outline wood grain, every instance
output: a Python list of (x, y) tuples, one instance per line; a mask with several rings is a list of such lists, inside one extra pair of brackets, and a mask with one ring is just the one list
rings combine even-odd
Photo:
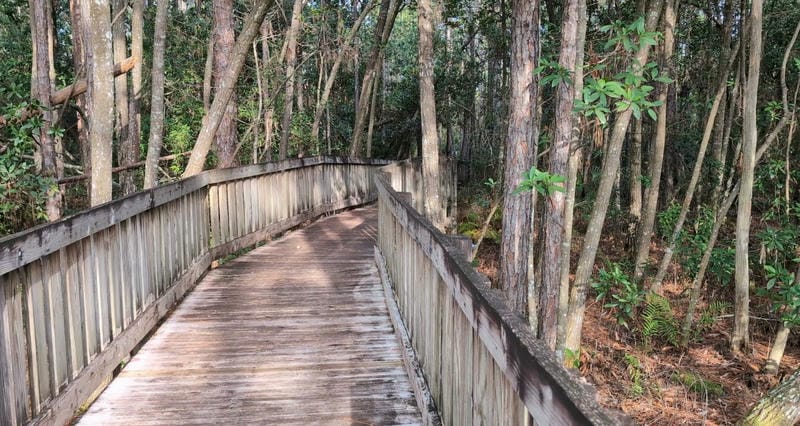
[(82, 418), (79, 424), (288, 424), (340, 423), (377, 424), (410, 424), (422, 422), (403, 363), (400, 346), (394, 333), (374, 259), (373, 246), (376, 233), (376, 209), (366, 208), (328, 217), (210, 271), (136, 355)]
[[(487, 279), (477, 273), (451, 239), (439, 232), (414, 207), (419, 189), (417, 172), (411, 164), (397, 163), (382, 169), (375, 177), (379, 198), (379, 246), (387, 261), (387, 268), (415, 349), (444, 424), (525, 424), (530, 413), (536, 424), (619, 424), (629, 421), (606, 412), (596, 401), (594, 390), (564, 369), (542, 342), (535, 339), (524, 320), (510, 311), (501, 295), (491, 289)], [(473, 378), (463, 374), (465, 370), (473, 370)], [(411, 200), (404, 196), (399, 191), (411, 192)]]

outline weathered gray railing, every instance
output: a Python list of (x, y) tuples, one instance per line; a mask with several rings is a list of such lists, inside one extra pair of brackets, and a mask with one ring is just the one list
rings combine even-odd
[[(423, 186), (421, 168), (421, 159), (417, 158), (409, 160), (394, 162), (384, 167), (383, 169), (393, 188), (398, 191), (410, 194), (411, 198), (411, 204), (418, 212), (424, 212)], [(439, 187), (441, 208), (448, 222), (446, 226), (453, 224), (455, 219), (457, 203), (456, 161), (443, 157), (440, 161)]]
[(530, 413), (535, 424), (550, 425), (585, 424), (618, 424), (622, 419), (613, 419), (598, 406), (591, 388), (580, 383), (557, 362), (553, 353), (532, 335), (525, 321), (508, 310), (502, 296), (490, 288), (488, 280), (476, 272), (457, 248), (414, 209), (413, 194), (401, 193), (410, 187), (401, 185), (410, 173), (402, 165), (393, 164), (384, 168), (375, 179), (379, 195), (379, 244), (405, 325), (443, 424), (452, 425), (482, 424), (503, 425), (524, 425)]
[(0, 425), (35, 423), (63, 425), (100, 386), (215, 260), (325, 213), (373, 201), (376, 197), (372, 177), (377, 166), (388, 164), (382, 161), (369, 162), (327, 157), (321, 157), (211, 171), (152, 190), (140, 192), (54, 223), (47, 224), (0, 240)]

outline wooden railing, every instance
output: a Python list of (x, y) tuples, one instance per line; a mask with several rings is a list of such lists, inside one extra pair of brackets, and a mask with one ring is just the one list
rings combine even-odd
[(32, 423), (65, 425), (76, 411), (94, 393), (210, 266), (212, 261), (266, 239), (320, 215), (376, 200), (373, 179), (374, 170), (388, 162), (321, 157), (215, 170), (151, 190), (140, 192), (54, 223), (0, 239), (0, 425)]
[[(421, 159), (417, 158), (409, 160), (394, 162), (384, 167), (383, 170), (395, 190), (410, 194), (412, 207), (419, 212), (424, 212), (424, 203), (421, 164)], [(441, 157), (439, 175), (440, 207), (444, 213), (447, 221), (446, 228), (455, 223), (457, 203), (457, 187), (456, 160)]]
[(442, 422), (447, 425), (486, 424), (499, 425), (524, 425), (532, 417), (534, 424), (550, 425), (585, 424), (618, 424), (626, 420), (609, 416), (596, 402), (593, 388), (581, 383), (558, 363), (553, 353), (535, 338), (522, 318), (510, 312), (502, 296), (490, 287), (488, 280), (476, 272), (450, 238), (439, 232), (414, 208), (419, 203), (413, 193), (403, 192), (414, 186), (403, 185), (409, 174), (407, 166), (391, 164), (375, 177), (379, 196), (379, 244), (406, 328)]

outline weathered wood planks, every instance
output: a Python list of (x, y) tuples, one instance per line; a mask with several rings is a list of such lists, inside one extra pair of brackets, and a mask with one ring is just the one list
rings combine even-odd
[(81, 419), (79, 424), (317, 424), (321, 423), (374, 424), (412, 424), (422, 422), (390, 320), (373, 255), (373, 246), (376, 233), (376, 210), (368, 207), (324, 219), (212, 270), (148, 341)]
[[(397, 163), (384, 168), (375, 178), (379, 196), (379, 246), (387, 262), (387, 268), (414, 347), (444, 424), (451, 425), (490, 424), (525, 424), (530, 413), (536, 424), (619, 424), (625, 420), (611, 416), (597, 404), (592, 388), (580, 383), (557, 362), (553, 353), (533, 337), (525, 321), (508, 310), (502, 297), (467, 262), (461, 249), (453, 245), (451, 239), (440, 233), (414, 209), (414, 195), (419, 189), (416, 172), (411, 164)], [(398, 191), (408, 191), (413, 196), (410, 200)]]
[[(117, 366), (207, 268), (213, 260), (270, 238), (319, 215), (371, 201), (376, 197), (370, 178), (375, 169), (387, 162), (319, 157), (212, 171), (156, 189), (140, 192), (54, 223), (0, 239), (0, 353), (0, 424), (22, 424), (27, 422), (62, 423), (110, 376)], [(328, 179), (336, 171), (354, 183), (339, 193)]]

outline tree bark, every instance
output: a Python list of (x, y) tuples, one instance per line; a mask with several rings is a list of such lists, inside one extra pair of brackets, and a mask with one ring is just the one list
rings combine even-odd
[[(379, 67), (380, 57), (393, 29), (394, 22), (402, 2), (395, 0), (383, 0), (374, 33), (375, 44), (373, 48), (362, 80), (361, 89), (359, 94), (352, 140), (350, 150), (350, 157), (357, 157), (361, 154), (363, 134), (369, 111), (373, 82), (376, 78)], [(434, 19), (432, 15), (430, 19)]]
[[(214, 29), (213, 34), (214, 41), (213, 58), (213, 75), (214, 97), (220, 89), (221, 82), (224, 78), (231, 64), (235, 39), (233, 10), (234, 6), (234, 0), (213, 0)], [(238, 144), (237, 120), (238, 110), (235, 91), (231, 96), (215, 136), (215, 147), (218, 160), (218, 167), (224, 168), (238, 165), (236, 154), (236, 148)]]
[[(560, 266), (559, 318), (557, 342), (557, 353), (562, 354), (566, 336), (566, 331), (569, 308), (570, 283), (569, 282), (571, 245), (574, 219), (574, 210), (577, 184), (578, 170), (581, 160), (582, 151), (581, 144), (581, 121), (579, 116), (573, 116), (572, 136), (568, 166), (568, 174), (566, 182), (566, 191), (564, 213), (564, 236), (562, 240), (561, 256), (559, 260)], [(587, 22), (586, 0), (578, 0), (578, 26), (576, 44), (576, 59), (575, 68), (576, 72), (573, 78), (575, 95), (581, 93), (584, 85), (583, 70)]]
[[(140, 161), (141, 153), (140, 142), (141, 144), (141, 102), (143, 82), (143, 49), (144, 27), (144, 0), (134, 0), (132, 5), (131, 26), (131, 55), (134, 59), (135, 63), (131, 75), (131, 87), (132, 91), (129, 100), (130, 105), (129, 110), (129, 130), (128, 135), (129, 145), (126, 150), (128, 161), (132, 164)], [(132, 191), (136, 191), (135, 178), (135, 174), (130, 172), (130, 181), (132, 185), (129, 189)]]
[(780, 384), (768, 392), (751, 410), (738, 424), (751, 426), (762, 425), (793, 425), (800, 421), (800, 370), (797, 370)]
[[(131, 164), (139, 160), (133, 157), (132, 148), (133, 143), (129, 135), (129, 111), (128, 78), (127, 74), (122, 74), (114, 78), (115, 106), (115, 133), (117, 142), (119, 146), (118, 155), (118, 163), (122, 166)], [(126, 20), (127, 0), (112, 0), (112, 43), (114, 63), (121, 62), (128, 58), (126, 35)], [(120, 175), (124, 195), (135, 192), (136, 188), (133, 174), (127, 172)]]
[[(575, 280), (570, 292), (570, 305), (566, 335), (565, 347), (574, 352), (580, 350), (581, 332), (585, 308), (585, 301), (604, 222), (620, 162), (621, 149), (633, 111), (629, 108), (617, 115), (609, 143), (607, 153), (604, 159), (602, 173), (593, 210), (584, 240), (584, 244), (578, 263)], [(663, 4), (663, 0), (652, 0), (649, 5), (645, 26), (647, 31), (654, 31), (658, 22)], [(634, 63), (646, 64), (649, 54), (650, 46), (646, 45), (639, 50), (634, 59)], [(641, 75), (641, 68), (635, 67), (634, 73)]]
[(330, 70), (326, 79), (324, 88), (322, 93), (316, 104), (314, 117), (312, 125), (312, 139), (318, 140), (319, 136), (319, 128), (321, 119), (327, 105), (331, 91), (335, 82), (340, 67), (346, 52), (349, 48), (360, 27), (364, 20), (369, 14), (376, 4), (373, 0), (366, 4), (344, 40), (340, 46)]
[(85, 45), (88, 90), (86, 115), (89, 119), (89, 141), (91, 152), (92, 176), (90, 182), (90, 205), (95, 206), (110, 201), (112, 197), (112, 146), (114, 115), (114, 101), (113, 56), (111, 30), (111, 12), (108, 1), (86, 0), (81, 2)]
[[(693, 173), (686, 191), (679, 215), (670, 238), (668, 246), (660, 263), (659, 268), (651, 285), (651, 290), (655, 291), (659, 291), (668, 268), (671, 262), (672, 257), (684, 224), (698, 184), (709, 142), (711, 138), (715, 120), (718, 114), (718, 110), (727, 84), (727, 77), (736, 55), (735, 54), (730, 56), (729, 60), (725, 68), (722, 72), (716, 93), (706, 123), (702, 140), (698, 152), (698, 156), (694, 166)], [(739, 45), (737, 42), (737, 50)]]
[[(559, 300), (560, 296), (561, 263), (555, 260), (560, 259), (564, 234), (564, 212), (566, 196), (565, 192), (555, 191), (549, 195), (549, 203), (545, 203), (543, 258), (551, 260), (542, 263), (542, 277), (538, 307), (539, 317), (538, 337), (544, 340), (551, 350), (556, 350)], [(549, 157), (549, 173), (565, 177), (568, 173), (568, 165), (575, 120), (573, 113), (574, 100), (576, 96), (573, 82), (562, 80), (557, 87), (554, 122), (554, 135)], [(567, 0), (564, 5), (562, 22), (559, 61), (559, 66), (568, 71), (574, 80), (576, 74), (577, 46), (579, 14), (578, 7), (579, 0)]]
[(271, 98), (273, 91), (272, 82), (267, 68), (271, 62), (271, 57), (269, 47), (269, 41), (272, 35), (272, 27), (270, 22), (265, 19), (260, 28), (262, 40), (262, 48), (261, 52), (262, 58), (262, 63), (265, 68), (264, 77), (264, 84), (263, 101), (266, 106), (264, 113), (264, 147), (262, 157), (268, 161), (272, 161), (272, 147), (274, 123), (274, 104)]
[(153, 47), (153, 61), (152, 70), (150, 127), (146, 160), (144, 182), (144, 190), (158, 186), (158, 160), (160, 156), (163, 139), (163, 134), (165, 117), (164, 102), (164, 94), (165, 78), (164, 59), (166, 47), (166, 31), (168, 15), (169, 2), (159, 1), (157, 5)]
[(635, 220), (637, 224), (640, 222), (642, 210), (642, 130), (642, 119), (637, 119), (634, 123), (634, 128), (631, 139), (630, 162), (630, 202), (629, 211)]
[(735, 292), (734, 317), (734, 325), (731, 337), (731, 350), (736, 353), (743, 351), (749, 344), (749, 243), (754, 172), (758, 132), (757, 125), (757, 100), (762, 47), (762, 0), (752, 0), (750, 18), (750, 48), (747, 80), (744, 99), (745, 103), (743, 129), (741, 185), (739, 190), (736, 229)]
[(200, 173), (203, 169), (205, 160), (225, 111), (227, 105), (235, 89), (235, 85), (249, 53), (252, 43), (259, 31), (260, 26), (269, 8), (274, 4), (274, 0), (259, 0), (250, 13), (236, 42), (231, 64), (217, 91), (208, 114), (204, 118), (198, 137), (185, 171), (182, 177), (188, 177)]
[[(82, 14), (81, 0), (70, 0), (70, 21), (72, 28), (73, 65), (76, 77), (82, 77), (86, 74), (85, 63), (84, 34)], [(76, 126), (78, 141), (81, 151), (81, 162), (85, 173), (91, 173), (91, 155), (89, 143), (88, 127), (83, 114), (76, 114)], [(76, 95), (76, 106), (79, 111), (86, 111), (86, 97), (81, 95)], [(86, 188), (88, 194), (91, 190), (91, 185), (88, 181)]]
[[(430, 0), (418, 0), (418, 15), (419, 43), (418, 47), (419, 61), (419, 79), (422, 146), (422, 162), (424, 201), (425, 213), (429, 220), (439, 229), (443, 229), (444, 223), (444, 216), (441, 207), (439, 191), (439, 143), (437, 129), (434, 81), (434, 59), (433, 44), (435, 15)], [(363, 88), (368, 85), (372, 85), (373, 79), (368, 76), (375, 71), (370, 69), (365, 75), (362, 87), (361, 103), (369, 103), (369, 91), (364, 92)], [(382, 36), (383, 27), (380, 32), (376, 28), (376, 36)], [(355, 148), (357, 139), (354, 135), (353, 146)], [(381, 47), (377, 47), (375, 51), (380, 54)], [(351, 155), (355, 155), (359, 152), (351, 150)], [(386, 17), (382, 9), (383, 20), (385, 23)], [(385, 1), (388, 13), (388, 0)], [(374, 57), (376, 63), (380, 58)]]
[[(668, 103), (669, 84), (662, 84), (657, 100), (662, 103), (658, 108), (658, 114), (655, 134), (652, 141), (649, 168), (650, 184), (646, 191), (645, 197), (644, 216), (639, 229), (639, 236), (636, 253), (634, 272), (634, 280), (638, 281), (642, 279), (650, 254), (650, 247), (657, 211), (662, 172), (667, 135)], [(677, 14), (678, 2), (674, 0), (667, 0), (665, 5), (664, 18), (664, 39), (661, 69), (663, 75), (672, 76), (672, 68), (671, 64), (674, 47), (674, 32), (677, 21)], [(650, 290), (660, 294), (660, 286), (653, 285)], [(641, 123), (637, 131), (641, 132)], [(702, 163), (702, 153), (699, 162)]]
[(286, 64), (286, 75), (283, 114), (281, 124), (281, 137), (279, 149), (279, 160), (286, 159), (288, 155), (289, 141), (291, 133), (291, 129), (294, 99), (296, 60), (296, 56), (297, 38), (300, 30), (302, 10), (305, 2), (304, 0), (295, 0), (294, 3), (290, 27), (287, 32)]
[[(43, 176), (57, 180), (59, 176), (56, 142), (50, 130), (54, 124), (55, 114), (51, 109), (50, 94), (53, 89), (54, 83), (51, 73), (52, 58), (50, 44), (50, 30), (52, 17), (49, 12), (49, 0), (32, 0), (30, 4), (31, 8), (31, 24), (33, 48), (33, 73), (31, 90), (34, 98), (39, 102), (43, 112), (43, 119), (37, 133), (38, 146), (38, 156), (41, 161), (40, 172)], [(46, 212), (49, 220), (54, 221), (61, 217), (62, 194), (59, 189), (49, 191), (46, 203)]]
[(513, 194), (534, 162), (534, 146), (537, 142), (533, 130), (538, 87), (533, 72), (536, 67), (539, 46), (538, 39), (538, 0), (512, 0), (513, 17), (512, 22), (510, 106), (508, 121), (508, 130), (506, 138), (503, 207), (503, 222), (500, 254), (501, 262), (499, 279), (500, 287), (504, 292), (512, 310), (524, 316), (526, 311), (527, 287), (529, 281), (528, 262), (531, 246), (532, 193), (528, 192)]

